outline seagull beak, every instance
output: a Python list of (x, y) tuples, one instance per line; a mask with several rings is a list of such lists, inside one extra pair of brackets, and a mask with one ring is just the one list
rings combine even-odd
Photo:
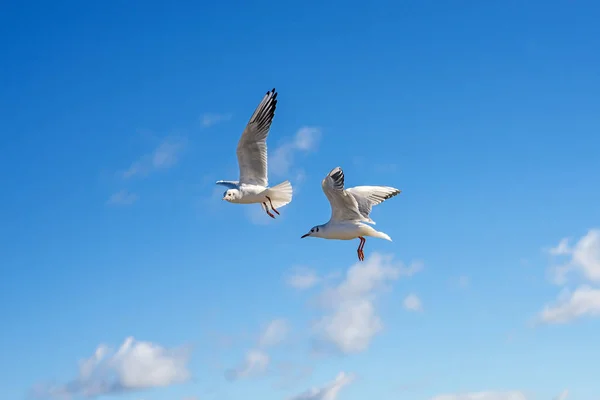
[(304, 238), (309, 236), (311, 234), (307, 233), (303, 235), (302, 234), (301, 238)]
[(225, 200), (227, 198), (223, 197), (222, 200)]

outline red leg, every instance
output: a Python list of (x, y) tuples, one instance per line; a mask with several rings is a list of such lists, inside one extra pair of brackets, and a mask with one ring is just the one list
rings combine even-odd
[(270, 198), (269, 196), (265, 196), (268, 200), (271, 208), (276, 214), (280, 215), (280, 213), (274, 208)]
[(364, 254), (363, 250), (366, 239), (363, 237), (359, 237), (360, 241), (360, 242), (359, 246), (357, 250), (358, 258), (360, 261), (364, 261)]
[(270, 212), (267, 207), (266, 203), (263, 202), (262, 204), (266, 213), (272, 218), (274, 219), (276, 217), (271, 213)]

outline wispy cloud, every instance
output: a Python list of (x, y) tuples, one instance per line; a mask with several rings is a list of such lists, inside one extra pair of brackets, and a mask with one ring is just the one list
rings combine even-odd
[(185, 138), (170, 137), (161, 142), (154, 151), (141, 157), (140, 159), (132, 163), (129, 168), (121, 172), (121, 176), (126, 179), (138, 176), (145, 176), (154, 171), (167, 169), (173, 166), (178, 162), (181, 151), (184, 149), (187, 142)]
[(288, 400), (336, 400), (341, 390), (346, 386), (350, 384), (355, 380), (355, 376), (352, 374), (348, 374), (341, 371), (333, 381), (320, 387), (315, 387), (295, 396), (289, 397)]
[(413, 294), (410, 294), (404, 298), (403, 304), (404, 308), (409, 311), (423, 311), (423, 308), (422, 303), (420, 299), (417, 295)]
[(230, 113), (204, 113), (200, 119), (202, 126), (206, 128), (213, 126), (219, 123), (225, 122), (231, 120), (233, 115)]
[(560, 294), (555, 304), (547, 305), (539, 315), (540, 322), (550, 324), (558, 324), (567, 323), (579, 318), (586, 316), (591, 317), (600, 317), (600, 289), (593, 288), (587, 285), (582, 285), (574, 291), (565, 288)]
[[(297, 153), (306, 153), (315, 150), (318, 146), (321, 135), (321, 129), (318, 127), (305, 126), (298, 130), (291, 140), (285, 141), (273, 150), (269, 156), (269, 170), (275, 175), (284, 177), (290, 174), (296, 157)], [(305, 171), (298, 169), (295, 175), (303, 176)]]
[(244, 360), (240, 365), (232, 369), (230, 369), (225, 372), (225, 376), (227, 379), (232, 381), (244, 378), (253, 378), (265, 374), (270, 363), (270, 357), (264, 350), (252, 349), (246, 352)]
[(519, 391), (496, 392), (494, 391), (487, 391), (483, 392), (477, 392), (458, 394), (447, 394), (435, 396), (430, 400), (527, 400), (527, 398), (523, 392)]
[(383, 329), (383, 323), (377, 313), (374, 300), (379, 292), (386, 288), (386, 284), (396, 280), (402, 276), (411, 276), (421, 270), (423, 266), (419, 261), (407, 266), (399, 261), (394, 261), (392, 256), (375, 253), (363, 262), (359, 262), (350, 267), (347, 272), (344, 280), (334, 287), (325, 289), (319, 297), (319, 305), (328, 312), (313, 324), (313, 331), (318, 342), (332, 344), (339, 351), (343, 353), (356, 353), (364, 351), (368, 348), (373, 337)]
[(308, 268), (300, 267), (295, 269), (295, 271), (286, 278), (286, 283), (290, 286), (296, 289), (300, 290), (304, 290), (309, 289), (315, 286), (320, 282), (322, 278), (318, 276), (314, 270)]
[(261, 348), (265, 348), (275, 346), (281, 344), (285, 340), (290, 328), (288, 322), (284, 319), (275, 319), (268, 324), (263, 331), (259, 339), (258, 344)]
[(284, 361), (278, 363), (276, 366), (276, 370), (278, 374), (278, 378), (274, 385), (276, 388), (283, 389), (288, 389), (297, 385), (309, 377), (313, 372), (313, 367), (309, 365), (305, 364)]
[[(560, 285), (566, 285), (568, 276), (573, 272), (578, 273), (579, 277), (594, 285), (600, 282), (600, 229), (591, 229), (571, 247), (569, 238), (564, 238), (555, 246), (547, 250), (554, 262), (556, 258), (562, 259), (562, 263), (557, 263), (548, 270), (554, 283)], [(600, 289), (592, 287), (588, 284), (581, 284), (574, 290), (563, 288), (555, 302), (545, 306), (536, 319), (535, 323), (556, 324), (567, 323), (582, 317), (600, 317)]]
[(566, 257), (566, 261), (552, 268), (551, 271), (555, 283), (564, 284), (569, 273), (574, 272), (580, 273), (584, 279), (595, 282), (600, 282), (600, 229), (590, 229), (587, 234), (580, 238), (574, 246), (569, 246), (569, 238), (563, 238), (556, 247), (550, 248), (548, 252), (552, 256), (556, 257), (561, 256)]
[(271, 361), (270, 357), (267, 352), (267, 349), (281, 344), (286, 338), (290, 330), (288, 322), (284, 319), (275, 319), (268, 323), (264, 328), (258, 337), (256, 347), (247, 351), (243, 361), (237, 366), (225, 371), (225, 377), (231, 381), (247, 378), (254, 378), (264, 375), (267, 371)]
[(146, 389), (156, 387), (163, 387), (187, 381), (190, 376), (187, 366), (190, 352), (186, 349), (166, 349), (154, 343), (141, 341), (137, 341), (132, 337), (128, 337), (115, 353), (107, 345), (99, 345), (91, 357), (80, 362), (78, 377), (66, 384), (58, 386), (42, 387), (37, 389), (38, 394), (44, 394), (56, 398), (76, 396), (94, 397), (98, 396)]
[(128, 191), (124, 189), (111, 195), (107, 201), (107, 205), (130, 205), (136, 202), (139, 198), (137, 194)]

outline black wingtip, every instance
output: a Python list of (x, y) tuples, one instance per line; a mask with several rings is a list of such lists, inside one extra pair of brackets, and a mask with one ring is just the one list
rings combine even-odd
[(395, 189), (395, 190), (386, 196), (385, 195), (385, 200), (389, 199), (393, 197), (394, 197), (402, 192), (401, 190), (397, 189)]
[(336, 186), (341, 189), (342, 187), (343, 189), (345, 179), (344, 174), (342, 168), (338, 166), (338, 167), (334, 168), (329, 174), (334, 181), (336, 182)]
[(270, 95), (273, 100), (276, 100), (278, 93), (274, 87), (272, 90), (266, 92), (266, 96), (268, 96)]
[(330, 171), (330, 175), (339, 175), (340, 173), (343, 174), (343, 171), (341, 167), (337, 166)]

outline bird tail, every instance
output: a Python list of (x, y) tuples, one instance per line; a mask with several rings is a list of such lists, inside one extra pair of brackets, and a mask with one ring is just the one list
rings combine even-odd
[(380, 231), (374, 231), (373, 237), (381, 238), (390, 241), (392, 241), (391, 237), (385, 233)]
[(376, 230), (370, 226), (365, 224), (360, 224), (362, 225), (362, 229), (364, 229), (364, 235), (383, 239), (390, 241), (392, 241), (391, 237), (385, 233)]
[(270, 197), (272, 203), (274, 208), (278, 208), (286, 205), (292, 201), (293, 191), (292, 184), (287, 180), (277, 185), (269, 188), (263, 193)]

